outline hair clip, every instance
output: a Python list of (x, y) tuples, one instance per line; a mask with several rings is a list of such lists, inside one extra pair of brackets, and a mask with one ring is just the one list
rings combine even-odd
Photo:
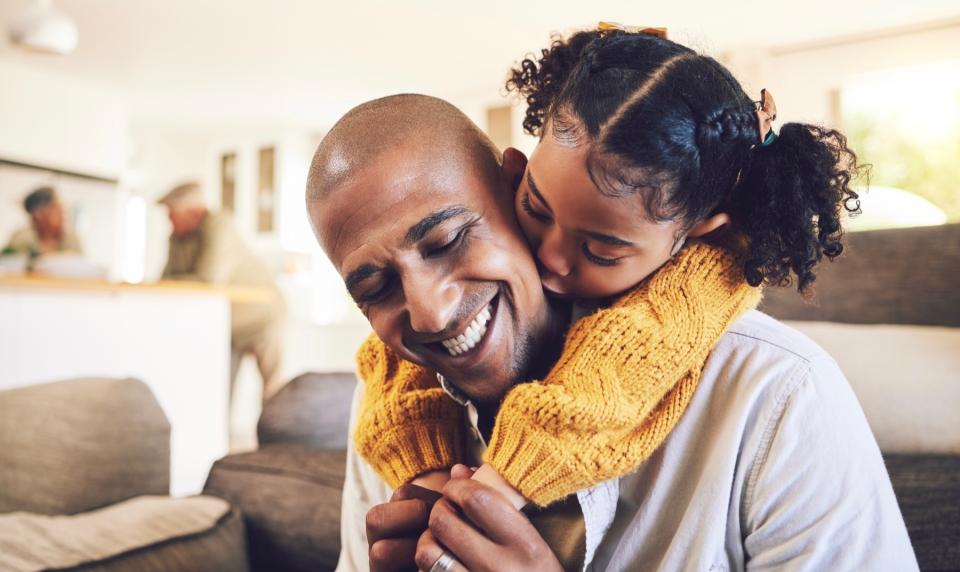
[(601, 35), (613, 31), (620, 31), (633, 34), (645, 34), (654, 36), (663, 39), (667, 39), (667, 28), (659, 27), (633, 26), (627, 26), (614, 22), (599, 21), (597, 30)]
[(777, 110), (775, 102), (771, 94), (766, 89), (762, 89), (760, 101), (755, 102), (758, 125), (759, 145), (762, 147), (770, 146), (777, 137), (777, 133), (773, 130), (772, 123), (776, 120), (777, 114)]

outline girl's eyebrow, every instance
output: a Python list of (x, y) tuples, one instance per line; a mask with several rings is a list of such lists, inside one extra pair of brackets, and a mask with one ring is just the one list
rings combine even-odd
[(594, 239), (604, 243), (616, 246), (635, 246), (635, 243), (615, 236), (593, 231), (584, 230), (583, 233), (588, 236)]
[[(636, 245), (633, 242), (611, 235), (595, 231), (583, 230), (583, 234), (601, 242), (615, 246), (626, 246), (631, 247)], [(552, 211), (549, 204), (540, 192), (535, 183), (533, 178), (531, 169), (527, 168), (527, 181), (530, 191), (534, 194), (547, 210)]]

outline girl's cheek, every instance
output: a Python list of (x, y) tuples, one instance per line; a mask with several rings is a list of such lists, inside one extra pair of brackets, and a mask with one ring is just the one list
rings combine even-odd
[(626, 268), (612, 267), (597, 267), (583, 272), (581, 283), (581, 296), (587, 298), (603, 298), (622, 293), (630, 289), (642, 280), (642, 276), (638, 279), (635, 273)]

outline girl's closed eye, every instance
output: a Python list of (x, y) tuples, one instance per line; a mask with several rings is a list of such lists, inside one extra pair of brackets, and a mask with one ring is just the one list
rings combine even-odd
[(529, 192), (524, 192), (521, 197), (521, 205), (524, 211), (532, 218), (540, 222), (545, 223), (551, 221), (550, 216), (535, 209), (531, 202)]
[(582, 251), (586, 259), (592, 263), (602, 266), (612, 266), (617, 264), (623, 257), (613, 257), (601, 256), (592, 252), (588, 242), (583, 242), (581, 248)]

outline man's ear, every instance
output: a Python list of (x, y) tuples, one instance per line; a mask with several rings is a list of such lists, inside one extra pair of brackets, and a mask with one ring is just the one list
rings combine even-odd
[(512, 194), (516, 192), (523, 179), (528, 159), (523, 152), (513, 147), (507, 147), (503, 152), (503, 156), (501, 168), (501, 172)]
[(713, 215), (705, 219), (691, 228), (687, 235), (688, 237), (695, 238), (701, 237), (712, 232), (729, 223), (731, 219), (729, 215), (721, 212)]

